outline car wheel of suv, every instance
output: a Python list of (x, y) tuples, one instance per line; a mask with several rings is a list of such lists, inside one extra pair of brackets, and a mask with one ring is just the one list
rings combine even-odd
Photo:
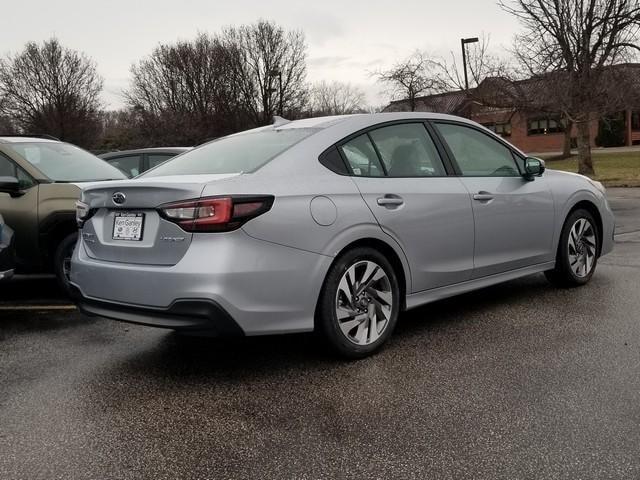
[(593, 215), (586, 210), (578, 209), (571, 213), (566, 220), (560, 238), (556, 260), (556, 267), (552, 270), (545, 272), (547, 279), (555, 285), (565, 287), (585, 285), (591, 278), (596, 268), (600, 238)]
[(77, 233), (73, 233), (64, 238), (57, 247), (54, 253), (54, 271), (60, 286), (68, 295), (71, 291), (70, 286), (70, 277), (69, 279), (71, 258), (77, 241)]
[(341, 355), (352, 358), (361, 358), (373, 353), (385, 343), (395, 327), (399, 313), (400, 295), (397, 278), (391, 265), (383, 255), (371, 248), (357, 248), (348, 252), (338, 259), (331, 268), (326, 278), (320, 297), (317, 314), (317, 326), (332, 348)]

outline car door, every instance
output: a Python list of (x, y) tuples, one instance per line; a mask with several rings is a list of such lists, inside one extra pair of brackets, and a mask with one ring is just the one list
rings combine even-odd
[(444, 163), (430, 135), (422, 121), (388, 125), (373, 129), (341, 144), (339, 149), (351, 172), (358, 189), (383, 230), (397, 241), (404, 251), (410, 264), (412, 283), (411, 293), (461, 282), (470, 279), (473, 268), (473, 217), (468, 193), (457, 177), (449, 175)]
[(451, 122), (435, 122), (435, 126), (445, 144), (463, 183), (471, 196), (475, 223), (474, 278), (482, 277), (549, 261), (555, 257), (552, 248), (554, 217), (554, 207), (553, 198), (545, 177), (525, 178), (521, 173), (522, 167), (517, 162), (523, 160), (501, 141), (479, 127)]
[(3, 216), (6, 224), (14, 230), (16, 253), (20, 264), (38, 266), (40, 257), (38, 246), (38, 184), (32, 177), (7, 156), (0, 152), (0, 176), (10, 176), (18, 179), (22, 190), (19, 196), (12, 196), (7, 193), (0, 192), (0, 212)]

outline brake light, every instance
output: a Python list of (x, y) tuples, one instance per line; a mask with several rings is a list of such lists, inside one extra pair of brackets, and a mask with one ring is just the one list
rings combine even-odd
[(89, 205), (88, 205), (81, 201), (76, 201), (75, 205), (76, 207), (76, 219), (78, 227), (82, 228), (84, 224), (95, 212), (95, 210), (90, 209)]
[(188, 232), (221, 232), (235, 230), (247, 221), (269, 210), (273, 204), (274, 196), (234, 196), (232, 197), (212, 197), (167, 204), (158, 207), (161, 216), (167, 220), (177, 224), (184, 230)]

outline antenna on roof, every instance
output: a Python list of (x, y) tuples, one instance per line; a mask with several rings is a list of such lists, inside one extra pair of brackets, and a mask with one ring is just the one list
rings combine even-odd
[(290, 123), (291, 121), (279, 116), (273, 116), (273, 121), (272, 126), (277, 127)]

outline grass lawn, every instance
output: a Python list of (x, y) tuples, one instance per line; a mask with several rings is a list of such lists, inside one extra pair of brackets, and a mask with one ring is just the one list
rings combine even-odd
[[(594, 179), (600, 181), (607, 187), (640, 187), (640, 151), (620, 152), (608, 152), (605, 150), (593, 150), (592, 155), (596, 174)], [(555, 160), (541, 156), (545, 160), (547, 168), (577, 173), (578, 168), (577, 155), (564, 160)]]

